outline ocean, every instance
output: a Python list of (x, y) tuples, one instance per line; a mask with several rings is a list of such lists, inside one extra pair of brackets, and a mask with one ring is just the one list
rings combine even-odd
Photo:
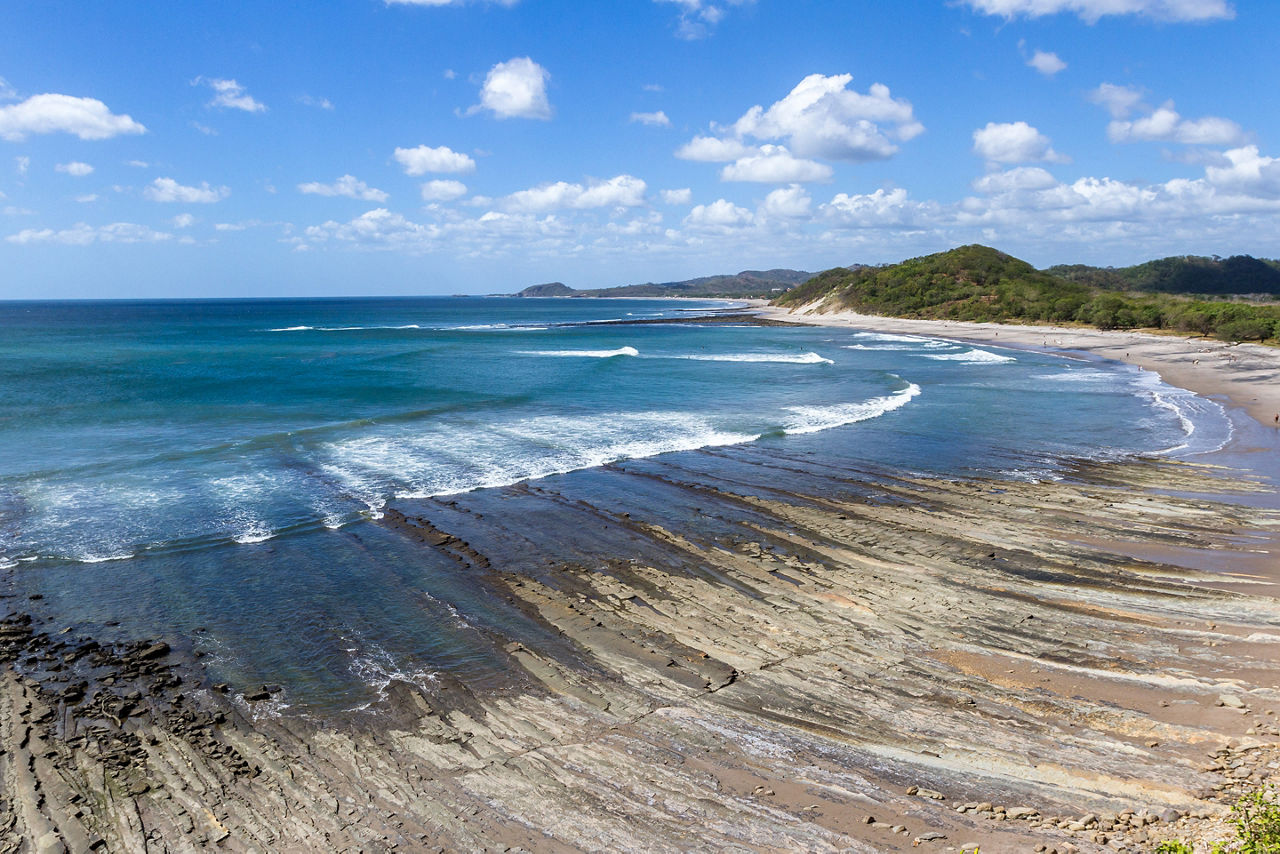
[[(166, 637), (204, 657), (211, 674), (242, 688), (265, 682), (284, 686), (280, 707), (331, 712), (365, 707), (392, 678), (502, 680), (501, 638), (547, 635), (536, 619), (495, 600), (483, 584), (386, 523), (389, 510), (410, 505), (498, 514), (530, 487), (553, 494), (567, 478), (624, 508), (627, 496), (608, 496), (610, 471), (692, 471), (749, 485), (765, 466), (773, 487), (817, 474), (849, 483), (876, 471), (938, 477), (1053, 478), (1075, 462), (1155, 455), (1192, 458), (1224, 446), (1233, 429), (1222, 408), (1134, 367), (1036, 352), (829, 328), (698, 322), (731, 306), (722, 301), (429, 298), (0, 303), (0, 592), (12, 611), (37, 596), (48, 619), (104, 637)], [(575, 533), (552, 522), (545, 530), (573, 551)]]

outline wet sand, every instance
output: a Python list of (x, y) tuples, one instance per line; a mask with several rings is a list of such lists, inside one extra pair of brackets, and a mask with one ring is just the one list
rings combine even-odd
[[(392, 682), (376, 707), (336, 719), (271, 713), (277, 686), (214, 686), (178, 638), (109, 646), (41, 616), (39, 600), (0, 600), (0, 813), (0, 851), (189, 851), (576, 850), (953, 851), (1149, 851), (1164, 837), (1223, 836), (1226, 805), (1280, 768), (1280, 610), (1271, 573), (1280, 516), (1272, 506), (1273, 485), (1249, 471), (1163, 460), (1075, 467), (1059, 481), (941, 480), (842, 466), (779, 445), (669, 455), (441, 499), (396, 502), (377, 525), (449, 560), (460, 576), (545, 631), (504, 638), (509, 678), (484, 691), (440, 673), (419, 684)], [(1015, 344), (1002, 326), (989, 340)]]

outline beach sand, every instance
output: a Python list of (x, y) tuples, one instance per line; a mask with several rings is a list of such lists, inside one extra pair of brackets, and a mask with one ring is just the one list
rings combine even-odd
[(1225, 342), (1205, 337), (1130, 331), (1106, 331), (1080, 327), (1034, 326), (893, 318), (846, 312), (820, 313), (811, 305), (792, 310), (759, 304), (754, 310), (764, 317), (781, 321), (795, 321), (873, 331), (931, 336), (996, 345), (1093, 354), (1157, 372), (1165, 382), (1213, 398), (1221, 397), (1242, 408), (1264, 425), (1276, 427), (1280, 422), (1280, 349), (1256, 344)]
[[(869, 468), (851, 471), (775, 449), (747, 447), (638, 460), (450, 498), (395, 502), (378, 525), (452, 561), (460, 576), (540, 629), (503, 638), (511, 679), (485, 691), (443, 673), (388, 684), (376, 707), (335, 719), (274, 713), (276, 692), (212, 685), (180, 638), (109, 645), (41, 616), (39, 600), (8, 598), (0, 637), (0, 851), (438, 851), (442, 850), (619, 851), (1151, 851), (1162, 838), (1223, 838), (1229, 803), (1272, 777), (1280, 763), (1280, 610), (1276, 606), (1274, 485), (1247, 469), (1159, 460), (1072, 467), (1059, 481), (940, 480)], [(1275, 361), (1224, 358), (1252, 351), (1170, 339), (826, 316), (809, 321), (1124, 357), (1190, 388), (1254, 405), (1266, 424), (1275, 397), (1262, 383)]]

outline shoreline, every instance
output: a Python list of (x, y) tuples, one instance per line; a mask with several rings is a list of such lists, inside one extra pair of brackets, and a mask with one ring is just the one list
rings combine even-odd
[(791, 309), (767, 305), (754, 308), (760, 316), (773, 320), (883, 332), (946, 338), (975, 343), (1062, 352), (1081, 351), (1155, 372), (1167, 383), (1210, 398), (1220, 394), (1264, 426), (1276, 427), (1280, 422), (1280, 349), (1245, 343), (1235, 344), (1207, 338), (1073, 327), (1023, 325), (898, 318), (845, 311), (820, 313), (812, 305)]

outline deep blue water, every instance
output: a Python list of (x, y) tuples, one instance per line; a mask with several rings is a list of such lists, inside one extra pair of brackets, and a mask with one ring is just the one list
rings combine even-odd
[(1210, 451), (1224, 443), (1231, 429), (1220, 408), (1130, 367), (941, 341), (821, 328), (608, 324), (601, 321), (690, 316), (722, 304), (663, 301), (418, 298), (225, 301), (0, 303), (0, 570), (16, 592), (39, 590), (59, 618), (83, 623), (124, 622), (122, 630), (197, 637), (230, 676), (284, 681), (338, 706), (359, 704), (363, 687), (393, 672), (483, 672), (488, 652), (483, 630), (533, 631), (469, 584), (375, 524), (389, 501), (455, 494), (660, 454), (725, 452), (945, 475), (1050, 476), (1065, 458)]

